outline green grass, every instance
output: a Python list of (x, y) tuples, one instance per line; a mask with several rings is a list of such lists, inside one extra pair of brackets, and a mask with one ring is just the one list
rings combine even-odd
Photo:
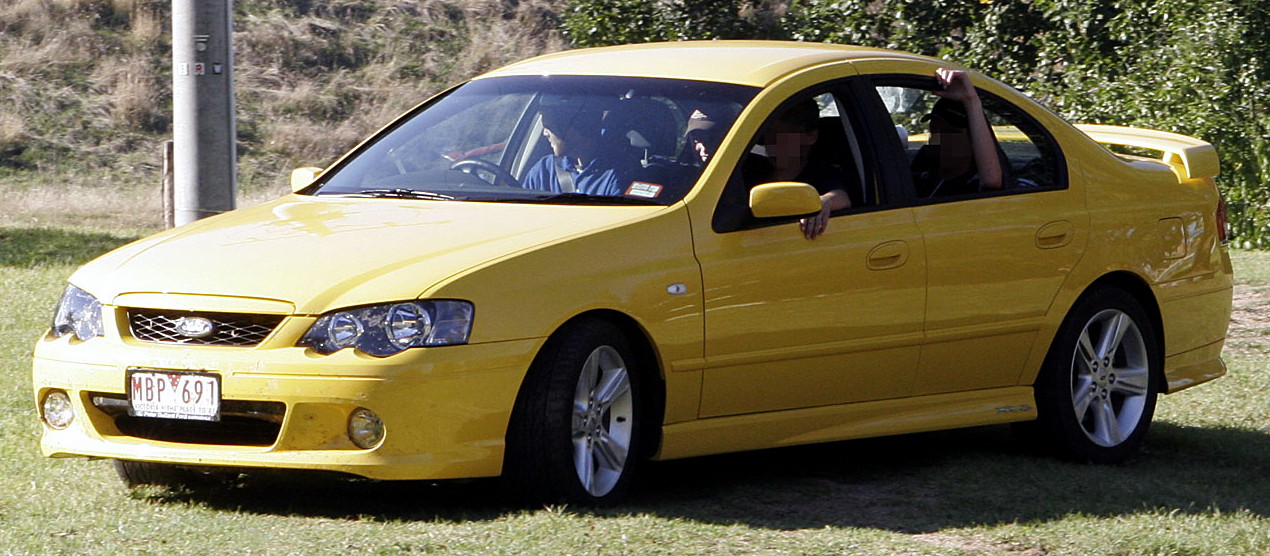
[(1261, 287), (1270, 286), (1270, 257), (1266, 256), (1265, 252), (1257, 251), (1251, 251), (1235, 250), (1230, 254), (1236, 270), (1236, 283)]
[[(396, 554), (439, 552), (494, 554), (788, 554), (892, 553), (901, 554), (1270, 554), (1270, 399), (1270, 334), (1237, 330), (1239, 347), (1228, 352), (1229, 375), (1217, 381), (1162, 398), (1146, 449), (1132, 463), (1111, 467), (1072, 464), (1027, 452), (1014, 442), (1007, 427), (992, 427), (698, 458), (650, 465), (628, 504), (608, 510), (520, 506), (500, 494), (500, 482), (408, 483), (345, 482), (318, 475), (268, 476), (179, 492), (156, 489), (125, 490), (105, 461), (42, 458), (37, 451), (39, 430), (30, 383), (30, 349), (49, 321), (52, 306), (76, 264), (149, 230), (0, 226), (0, 406), (0, 552), (22, 554), (188, 553), (193, 554)], [(1238, 252), (1234, 256), (1242, 293), (1270, 287), (1270, 253)]]

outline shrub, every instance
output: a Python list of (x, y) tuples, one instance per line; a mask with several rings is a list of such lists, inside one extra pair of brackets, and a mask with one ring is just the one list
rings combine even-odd
[(564, 34), (574, 46), (600, 46), (673, 40), (768, 38), (785, 38), (783, 32), (769, 16), (777, 7), (750, 0), (572, 0), (565, 7), (561, 25)]

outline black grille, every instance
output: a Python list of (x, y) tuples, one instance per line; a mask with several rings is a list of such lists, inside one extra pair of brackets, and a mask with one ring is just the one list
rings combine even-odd
[[(128, 309), (128, 320), (132, 336), (141, 341), (171, 344), (248, 347), (259, 345), (285, 317), (277, 315), (242, 314), (228, 313), (202, 313), (140, 309)], [(191, 337), (178, 331), (178, 324), (182, 318), (198, 317), (209, 320), (212, 324), (212, 334), (202, 337)]]
[(278, 402), (267, 402), (232, 400), (223, 400), (221, 409), (220, 420), (215, 422), (128, 416), (128, 402), (125, 395), (94, 393), (90, 396), (94, 406), (111, 417), (121, 433), (127, 436), (161, 441), (209, 445), (270, 446), (277, 440), (285, 412), (285, 404)]

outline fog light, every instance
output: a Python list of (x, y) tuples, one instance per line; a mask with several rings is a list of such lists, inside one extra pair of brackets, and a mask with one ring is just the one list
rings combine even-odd
[(68, 395), (63, 391), (57, 390), (49, 393), (45, 398), (42, 405), (43, 414), (43, 418), (46, 424), (54, 429), (61, 430), (66, 428), (72, 423), (74, 416), (72, 404)]
[(348, 433), (351, 440), (360, 448), (367, 449), (376, 447), (384, 437), (385, 428), (383, 423), (373, 411), (363, 408), (358, 408), (350, 415), (348, 423)]

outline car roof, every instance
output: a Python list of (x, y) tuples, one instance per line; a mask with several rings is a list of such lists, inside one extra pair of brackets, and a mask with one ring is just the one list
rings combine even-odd
[(572, 50), (536, 57), (512, 64), (485, 74), (480, 78), (514, 75), (610, 75), (701, 80), (764, 87), (795, 71), (833, 62), (870, 58), (886, 58), (930, 61), (930, 58), (898, 51), (856, 46), (818, 43), (770, 41), (682, 41)]

